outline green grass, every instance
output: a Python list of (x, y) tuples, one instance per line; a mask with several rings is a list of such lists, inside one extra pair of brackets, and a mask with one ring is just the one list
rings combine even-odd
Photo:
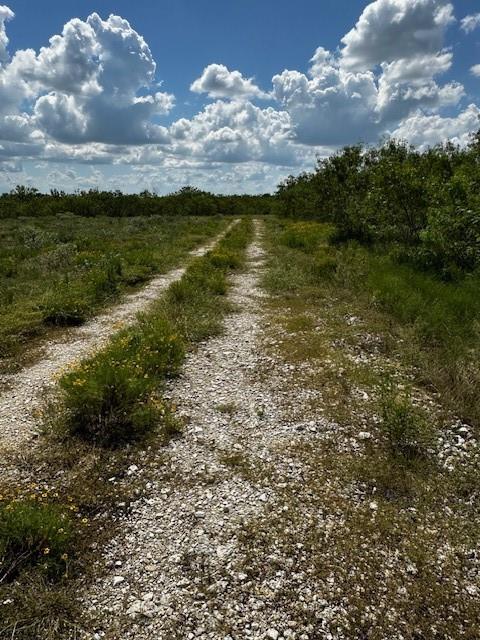
[(441, 394), (443, 402), (462, 419), (480, 427), (480, 404), (478, 390), (480, 379), (480, 279), (479, 274), (471, 274), (460, 280), (446, 282), (406, 264), (400, 264), (389, 255), (361, 247), (355, 243), (333, 246), (327, 244), (332, 235), (332, 226), (318, 223), (295, 223), (281, 220), (269, 223), (275, 242), (264, 284), (273, 294), (298, 300), (307, 299), (325, 300), (328, 305), (330, 300), (342, 300), (345, 309), (354, 308), (384, 333), (384, 346), (416, 369), (417, 381)]
[(480, 426), (480, 404), (478, 394), (478, 387), (480, 383), (480, 368), (478, 364), (480, 353), (480, 295), (480, 277), (474, 274), (457, 281), (445, 282), (431, 275), (397, 263), (391, 257), (353, 246), (348, 246), (339, 250), (336, 284), (355, 293), (364, 305), (374, 305), (391, 318), (391, 330), (403, 340), (402, 352), (406, 359), (418, 369), (418, 379), (442, 394), (443, 401), (463, 419), (475, 425)]
[(176, 265), (188, 251), (216, 233), (227, 223), (220, 217), (142, 218), (114, 219), (105, 217), (87, 218), (66, 215), (56, 217), (4, 220), (0, 230), (0, 366), (6, 366), (6, 358), (13, 367), (23, 352), (37, 338), (43, 336), (53, 328), (78, 325), (118, 298), (127, 289), (140, 284), (159, 272), (164, 272)]
[(71, 553), (73, 537), (73, 526), (67, 509), (61, 505), (53, 504), (45, 504), (31, 499), (17, 501), (13, 500), (0, 508), (0, 582), (11, 581), (26, 567), (38, 565), (48, 578), (58, 577), (65, 573), (68, 563), (68, 558)]
[[(464, 590), (470, 579), (474, 584), (477, 547), (480, 485), (478, 453), (473, 445), (470, 459), (452, 457), (453, 470), (445, 467), (437, 456), (440, 436), (450, 439), (451, 411), (467, 406), (450, 396), (448, 383), (437, 397), (422, 383), (430, 383), (441, 367), (451, 370), (453, 360), (444, 356), (454, 343), (470, 360), (469, 376), (478, 368), (475, 359), (475, 305), (468, 282), (442, 283), (428, 275), (394, 263), (390, 258), (354, 246), (328, 246), (329, 227), (319, 224), (316, 234), (326, 238), (312, 247), (309, 242), (286, 240), (285, 230), (292, 223), (273, 219), (267, 221), (266, 245), (269, 250), (264, 285), (271, 296), (266, 303), (266, 347), (273, 360), (291, 369), (280, 384), (274, 368), (285, 420), (302, 422), (327, 418), (331, 426), (313, 436), (302, 432), (287, 445), (280, 440), (269, 472), (253, 462), (257, 483), (275, 489), (276, 495), (266, 510), (246, 522), (239, 537), (239, 565), (234, 569), (246, 572), (260, 593), (267, 592), (265, 609), (281, 610), (311, 633), (325, 623), (325, 632), (351, 639), (426, 638), (479, 638), (478, 598)], [(270, 589), (279, 569), (289, 565), (289, 578), (279, 589)], [(416, 316), (420, 308), (433, 319), (429, 332), (422, 330)], [(327, 257), (332, 264), (323, 274), (314, 271), (314, 261)], [(269, 359), (262, 376), (268, 385), (271, 366)], [(295, 469), (295, 473), (285, 473), (285, 461)], [(384, 277), (387, 264), (395, 281)], [(456, 301), (464, 298), (464, 309), (456, 309)], [(318, 609), (311, 594), (320, 593)], [(474, 315), (464, 323), (465, 311)], [(443, 318), (441, 308), (450, 308)]]
[(389, 453), (398, 461), (408, 465), (421, 459), (427, 459), (429, 451), (435, 444), (434, 432), (429, 422), (419, 409), (415, 408), (408, 396), (395, 393), (392, 388), (384, 389), (381, 399), (381, 429), (386, 439)]

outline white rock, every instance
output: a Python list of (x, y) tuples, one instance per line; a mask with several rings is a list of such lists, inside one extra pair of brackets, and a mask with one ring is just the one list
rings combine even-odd
[(122, 576), (114, 576), (113, 581), (113, 585), (114, 587), (117, 586), (125, 581), (125, 578)]
[(279, 633), (276, 629), (272, 628), (266, 632), (266, 638), (268, 638), (270, 640), (278, 640), (280, 634)]
[(372, 438), (372, 434), (369, 432), (361, 432), (358, 434), (358, 438), (361, 440), (367, 440)]

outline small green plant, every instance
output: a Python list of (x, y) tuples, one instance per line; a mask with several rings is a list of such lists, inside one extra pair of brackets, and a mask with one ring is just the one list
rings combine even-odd
[(90, 313), (91, 304), (89, 299), (85, 292), (65, 284), (57, 289), (49, 292), (39, 306), (40, 311), (42, 316), (42, 320), (45, 325), (60, 326), (77, 326), (83, 324)]
[(382, 394), (381, 409), (382, 429), (386, 438), (389, 451), (395, 458), (410, 462), (427, 457), (429, 450), (433, 444), (433, 434), (432, 427), (420, 411), (413, 406), (408, 396), (402, 396), (393, 392), (391, 388), (386, 388)]
[(26, 566), (40, 565), (48, 577), (56, 577), (64, 573), (73, 542), (73, 526), (67, 509), (59, 505), (51, 504), (43, 504), (33, 499), (27, 500), (12, 500), (0, 508), (0, 583), (10, 581)]

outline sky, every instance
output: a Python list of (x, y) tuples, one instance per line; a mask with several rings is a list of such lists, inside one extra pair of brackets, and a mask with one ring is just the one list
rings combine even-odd
[(463, 146), (480, 126), (480, 0), (373, 0), (201, 0), (41, 0), (12, 0), (0, 6), (0, 191), (8, 191), (18, 184), (31, 185), (43, 191), (98, 188), (137, 192), (147, 189), (163, 195), (188, 185), (219, 193), (271, 193), (286, 176), (312, 170), (317, 156), (325, 157), (348, 143), (374, 144), (385, 136), (394, 136), (423, 148), (449, 139)]

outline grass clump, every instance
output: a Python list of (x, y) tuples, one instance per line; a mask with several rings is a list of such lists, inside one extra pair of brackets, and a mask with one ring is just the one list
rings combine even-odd
[(184, 357), (184, 344), (166, 319), (146, 316), (134, 328), (125, 330), (113, 339), (107, 348), (82, 363), (61, 378), (60, 385), (63, 395), (65, 425), (68, 433), (105, 446), (113, 446), (141, 438), (163, 419), (165, 409), (155, 396), (155, 389), (163, 380), (176, 374)]
[(74, 528), (67, 508), (56, 504), (42, 503), (32, 499), (10, 501), (0, 507), (0, 583), (10, 582), (26, 567), (38, 566), (45, 576), (50, 579), (57, 578), (66, 572), (69, 557), (73, 548), (74, 536)]
[(43, 325), (60, 326), (77, 326), (83, 324), (89, 316), (91, 308), (91, 302), (88, 296), (75, 288), (65, 288), (51, 291), (46, 294), (45, 298), (39, 306), (42, 318)]

